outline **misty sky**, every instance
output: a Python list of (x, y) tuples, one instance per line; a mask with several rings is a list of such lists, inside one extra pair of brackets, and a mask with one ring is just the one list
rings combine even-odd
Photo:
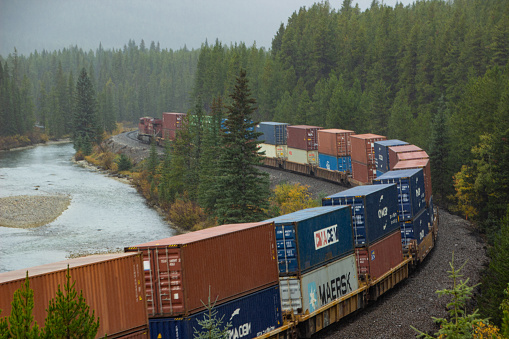
[[(0, 0), (0, 55), (5, 57), (17, 48), (19, 54), (27, 55), (36, 50), (57, 50), (76, 45), (86, 50), (96, 50), (101, 42), (104, 49), (121, 48), (132, 38), (138, 46), (142, 38), (148, 48), (151, 41), (159, 42), (161, 47), (176, 50), (185, 46), (189, 49), (199, 48), (207, 39), (209, 43), (214, 43), (216, 39), (227, 45), (237, 42), (244, 42), (251, 47), (256, 40), (256, 46), (270, 48), (271, 42), (281, 23), (286, 24), (289, 16), (303, 6), (308, 8), (318, 1), (312, 0), (124, 0)], [(353, 0), (363, 11), (369, 7), (373, 0)], [(394, 6), (398, 1), (405, 5), (413, 3), (413, 0), (384, 0), (385, 5)], [(339, 9), (344, 0), (330, 0), (331, 7)]]

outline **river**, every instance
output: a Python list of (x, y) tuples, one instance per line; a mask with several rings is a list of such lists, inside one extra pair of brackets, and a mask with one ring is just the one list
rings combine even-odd
[(72, 256), (113, 251), (122, 251), (124, 247), (172, 236), (176, 233), (157, 212), (146, 205), (144, 198), (139, 195), (133, 187), (98, 172), (84, 169), (71, 161), (74, 150), (71, 143), (40, 146), (18, 151), (0, 152), (0, 197), (23, 195), (47, 195), (64, 194), (70, 196), (72, 200), (67, 210), (53, 222), (37, 228), (27, 229), (0, 227), (0, 272), (22, 269), (53, 262), (64, 260)]

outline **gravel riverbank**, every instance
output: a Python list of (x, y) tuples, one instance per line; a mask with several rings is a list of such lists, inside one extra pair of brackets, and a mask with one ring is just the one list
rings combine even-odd
[(61, 215), (67, 208), (71, 202), (71, 198), (63, 195), (53, 196), (32, 196), (24, 195), (22, 196), (13, 196), (0, 198), (0, 226), (18, 228), (31, 228), (41, 226), (50, 223)]

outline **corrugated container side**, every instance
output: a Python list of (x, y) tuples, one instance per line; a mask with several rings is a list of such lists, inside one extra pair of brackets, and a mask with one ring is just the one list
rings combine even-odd
[(397, 156), (397, 162), (402, 161), (410, 160), (425, 159), (429, 159), (429, 158), (428, 154), (424, 151), (417, 151), (415, 152), (398, 153)]
[(256, 131), (263, 133), (258, 139), (258, 141), (261, 141), (266, 144), (279, 145), (286, 145), (287, 141), (287, 129), (288, 123), (266, 122), (260, 122), (257, 126)]
[(316, 165), (318, 162), (318, 152), (315, 150), (308, 150), (308, 151), (301, 149), (288, 147), (287, 149), (288, 155), (288, 160), (292, 162), (303, 164), (309, 164)]
[(373, 134), (362, 134), (358, 135), (350, 135), (351, 145), (351, 155), (352, 161), (355, 161), (359, 163), (375, 165), (375, 151), (374, 142), (379, 141), (386, 140), (387, 137)]
[(333, 301), (357, 290), (359, 286), (358, 281), (355, 255), (353, 254), (328, 264), (306, 273), (301, 276), (285, 277), (280, 277), (282, 308), (283, 312), (292, 312), (295, 314), (306, 314), (311, 313)]
[(424, 172), (425, 189), (425, 193), (426, 203), (429, 205), (432, 194), (431, 170), (430, 160), (428, 159), (420, 159), (416, 160), (408, 160), (399, 162), (394, 166), (393, 170), (411, 169), (422, 168)]
[(310, 151), (317, 150), (318, 146), (318, 131), (322, 127), (303, 125), (288, 125), (287, 128), (287, 144), (289, 148), (293, 148)]
[[(232, 326), (229, 330), (229, 338), (255, 338), (276, 329), (282, 325), (282, 318), (279, 285), (274, 286), (216, 306), (213, 310), (217, 312), (216, 318), (223, 318), (223, 326), (229, 321)], [(198, 324), (198, 320), (204, 320), (208, 310), (206, 310), (186, 317), (180, 318), (150, 318), (150, 335), (151, 339), (183, 339), (194, 338), (195, 330), (200, 331), (202, 327)]]
[(351, 162), (352, 170), (352, 178), (363, 183), (372, 183), (372, 182), (376, 177), (376, 166), (373, 164), (367, 164), (361, 163), (354, 161)]
[(424, 175), (422, 169), (410, 169), (408, 170), (402, 170), (390, 171), (375, 179), (373, 183), (376, 184), (396, 184), (398, 192), (398, 216), (400, 221), (409, 220), (418, 214), (426, 205)]
[(277, 256), (273, 223), (267, 222), (224, 225), (158, 240), (128, 248), (125, 251), (141, 251), (143, 255), (149, 317), (173, 317), (195, 313), (205, 309), (201, 301), (207, 299), (210, 290), (213, 296), (218, 298), (218, 304), (240, 297), (275, 284), (278, 280)]
[(403, 253), (401, 243), (401, 234), (399, 230), (397, 230), (384, 238), (366, 247), (356, 249), (356, 253), (359, 276), (364, 277), (368, 279), (375, 280), (379, 278), (401, 263), (403, 260)]
[(288, 157), (288, 153), (287, 146), (285, 145), (276, 145), (261, 143), (263, 144), (259, 144), (260, 150), (259, 148), (259, 152), (265, 152), (265, 157), (272, 158), (285, 159)]
[(305, 209), (268, 220), (275, 223), (279, 270), (279, 275), (294, 275), (314, 269), (326, 263), (352, 253), (354, 249), (351, 212), (349, 207), (336, 207), (320, 207)]
[(351, 151), (351, 145), (350, 136), (356, 133), (350, 130), (334, 129), (322, 129), (318, 131), (318, 149), (319, 153), (328, 155), (336, 157), (342, 157), (349, 156)]
[(354, 231), (355, 246), (360, 247), (365, 246), (373, 243), (393, 232), (399, 228), (398, 220), (397, 199), (397, 188), (395, 184), (385, 184), (381, 185), (374, 185), (358, 186), (326, 197), (322, 201), (322, 206), (349, 205), (352, 207), (352, 220)]
[(59, 284), (62, 289), (66, 282), (67, 268), (69, 264), (71, 281), (75, 281), (75, 290), (83, 292), (83, 296), (91, 311), (95, 311), (95, 318), (100, 317), (100, 326), (96, 337), (104, 337), (107, 333), (108, 337), (114, 338), (146, 328), (148, 323), (141, 256), (133, 253), (128, 253), (99, 255), (88, 256), (0, 274), (0, 308), (4, 317), (11, 313), (11, 304), (15, 290), (19, 289), (24, 282), (27, 270), (29, 275), (30, 287), (34, 292), (34, 304), (33, 313), (34, 319), (40, 327), (44, 326), (49, 301), (55, 297)]
[(390, 169), (391, 171), (398, 161), (398, 159), (397, 155), (401, 153), (414, 152), (418, 152), (423, 151), (420, 147), (413, 145), (402, 145), (400, 146), (393, 146), (389, 147), (389, 171)]
[(375, 162), (377, 170), (384, 173), (390, 170), (389, 165), (389, 147), (396, 146), (408, 145), (407, 142), (395, 139), (390, 140), (378, 141), (374, 143), (375, 149)]
[(421, 243), (425, 236), (429, 233), (429, 229), (431, 220), (430, 218), (429, 209), (423, 208), (417, 216), (410, 220), (406, 221), (400, 223), (401, 233), (401, 241), (404, 248), (409, 245), (412, 240), (416, 240), (417, 245)]
[(352, 165), (351, 161), (351, 157), (347, 156), (343, 157), (337, 157), (326, 154), (318, 153), (318, 165), (320, 168), (324, 168), (328, 170), (335, 171), (344, 172), (351, 171), (351, 167)]
[(184, 118), (186, 114), (185, 113), (165, 112), (162, 115), (163, 125), (162, 123), (163, 129), (170, 130), (174, 130), (174, 131), (181, 128), (182, 127), (183, 119)]

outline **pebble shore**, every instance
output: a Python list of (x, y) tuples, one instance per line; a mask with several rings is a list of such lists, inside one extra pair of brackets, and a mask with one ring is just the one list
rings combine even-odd
[(71, 198), (65, 195), (45, 196), (32, 196), (25, 195), (21, 196), (13, 196), (0, 198), (0, 227), (27, 228), (32, 228), (44, 225), (53, 221), (61, 215), (67, 208), (71, 202)]

